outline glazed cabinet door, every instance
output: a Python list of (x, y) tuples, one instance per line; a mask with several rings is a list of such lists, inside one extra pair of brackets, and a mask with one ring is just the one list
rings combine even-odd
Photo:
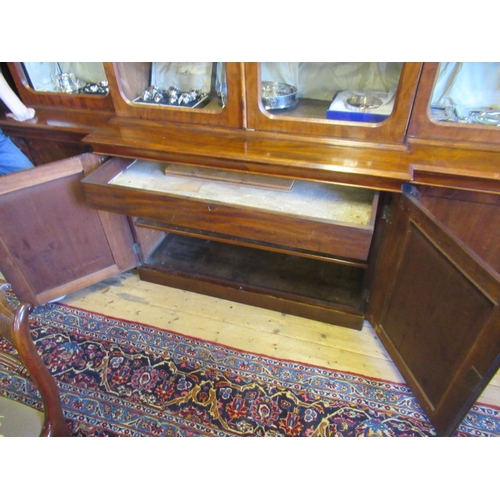
[(91, 151), (90, 145), (82, 143), (82, 139), (96, 128), (103, 128), (114, 115), (112, 101), (107, 84), (103, 63), (76, 63), (36, 62), (32, 63), (10, 62), (1, 64), (2, 73), (12, 88), (16, 90), (23, 102), (36, 111), (34, 118), (21, 122), (7, 117), (0, 113), (0, 127), (7, 136), (19, 138), (25, 142), (34, 163), (40, 165)]
[(461, 191), (411, 188), (409, 194), (394, 195), (390, 209), (385, 212), (381, 244), (372, 284), (367, 316), (377, 333), (439, 434), (450, 436), (500, 366), (500, 269), (498, 225), (500, 221), (500, 207), (498, 196), (477, 196)]
[(261, 131), (280, 132), (304, 137), (311, 136), (326, 138), (333, 141), (343, 140), (382, 143), (389, 145), (402, 145), (408, 123), (421, 69), (421, 63), (331, 62), (263, 62), (245, 64), (247, 106), (249, 128)]
[(84, 175), (103, 163), (105, 158), (88, 153), (2, 177), (0, 183), (0, 270), (21, 300), (28, 301), (36, 305), (41, 304), (107, 278), (137, 265), (137, 256), (133, 253), (134, 242), (127, 217), (90, 209), (85, 202), (81, 185)]
[(241, 63), (212, 62), (114, 62), (104, 64), (109, 80), (110, 89), (117, 115), (121, 118), (129, 119), (150, 120), (158, 122), (182, 123), (239, 128), (243, 127), (243, 79)]
[(465, 147), (496, 151), (500, 150), (500, 62), (442, 62), (440, 63), (425, 63), (423, 69), (409, 131), (409, 135), (413, 143), (434, 144), (438, 141), (452, 143), (454, 147)]
[(22, 101), (28, 106), (37, 108), (38, 106), (71, 108), (73, 110), (113, 111), (113, 103), (109, 91), (106, 73), (102, 62), (7, 62), (8, 68)]

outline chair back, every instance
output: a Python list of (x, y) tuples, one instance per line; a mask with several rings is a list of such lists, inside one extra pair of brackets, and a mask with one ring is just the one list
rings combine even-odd
[(5, 365), (8, 371), (12, 371), (24, 377), (31, 379), (39, 391), (43, 405), (44, 422), (40, 436), (52, 437), (59, 436), (70, 436), (69, 429), (63, 414), (58, 386), (47, 367), (44, 363), (36, 348), (30, 330), (29, 315), (34, 307), (28, 303), (23, 303), (18, 307), (14, 307), (8, 300), (7, 291), (11, 286), (4, 280), (0, 280), (0, 337), (5, 338), (18, 353), (6, 352), (0, 347), (0, 364)]

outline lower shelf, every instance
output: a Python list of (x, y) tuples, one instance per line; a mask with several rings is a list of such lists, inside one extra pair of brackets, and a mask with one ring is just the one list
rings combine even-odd
[(363, 289), (364, 269), (350, 266), (261, 250), (180, 235), (168, 234), (162, 243), (139, 269), (139, 275), (143, 280), (273, 310), (361, 330), (364, 318), (363, 303)]

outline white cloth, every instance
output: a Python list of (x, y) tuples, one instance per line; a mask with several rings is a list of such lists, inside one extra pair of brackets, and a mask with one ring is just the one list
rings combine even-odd
[(432, 106), (443, 107), (450, 105), (474, 109), (491, 108), (500, 109), (500, 62), (442, 62), (440, 66), (431, 100)]

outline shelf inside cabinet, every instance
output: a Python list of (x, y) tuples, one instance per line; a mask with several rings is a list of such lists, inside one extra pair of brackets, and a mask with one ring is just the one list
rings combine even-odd
[(363, 321), (363, 283), (364, 269), (290, 255), (282, 255), (272, 252), (180, 235), (168, 234), (162, 243), (139, 269), (140, 279), (212, 296), (318, 320), (337, 324), (351, 328), (361, 329)]

